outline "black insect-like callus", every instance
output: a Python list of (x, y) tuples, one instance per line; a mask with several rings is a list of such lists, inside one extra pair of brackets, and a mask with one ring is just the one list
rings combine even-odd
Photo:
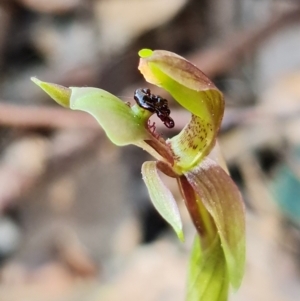
[(146, 88), (141, 88), (136, 90), (134, 94), (134, 98), (137, 104), (144, 109), (156, 114), (160, 120), (164, 123), (165, 126), (169, 128), (173, 128), (175, 124), (173, 119), (169, 116), (171, 112), (168, 105), (168, 101), (160, 96), (151, 93), (150, 89)]

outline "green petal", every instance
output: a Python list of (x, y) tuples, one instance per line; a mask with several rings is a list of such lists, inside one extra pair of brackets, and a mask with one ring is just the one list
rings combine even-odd
[(183, 197), (198, 234), (196, 237), (191, 256), (189, 267), (188, 280), (187, 301), (197, 301), (202, 300), (223, 301), (227, 300), (229, 280), (227, 265), (217, 229), (211, 216), (197, 195), (192, 187), (184, 176), (181, 176), (178, 180), (179, 185)]
[(164, 184), (160, 178), (157, 168), (156, 162), (149, 161), (151, 162), (145, 162), (142, 166), (142, 171), (143, 179), (147, 187), (151, 201), (156, 209), (165, 220), (172, 226), (178, 237), (183, 242), (184, 238), (182, 227), (182, 224), (177, 204), (172, 194), (168, 188)]
[(139, 116), (126, 104), (121, 100), (115, 96), (104, 90), (95, 88), (81, 88), (71, 87), (72, 92), (70, 102), (70, 108), (74, 110), (81, 110), (90, 113), (99, 123), (106, 133), (109, 139), (115, 144), (120, 146), (129, 144), (133, 144), (143, 140), (149, 139), (150, 136), (147, 127), (147, 118)]
[(70, 103), (69, 102), (71, 94), (71, 90), (70, 89), (63, 86), (51, 83), (44, 82), (32, 76), (31, 80), (43, 90), (54, 100), (59, 104), (64, 107), (68, 108)]
[(137, 106), (138, 105), (131, 107), (115, 96), (106, 91), (100, 89), (87, 87), (81, 88), (74, 87), (68, 88), (58, 85), (41, 81), (36, 78), (32, 78), (33, 81), (57, 102), (65, 107), (68, 107), (74, 110), (80, 110), (90, 113), (98, 122), (102, 127), (111, 141), (115, 144), (120, 146), (130, 144), (138, 144), (143, 142), (143, 140), (151, 139), (151, 136), (147, 126), (148, 118), (152, 113)]
[(188, 276), (187, 301), (226, 301), (228, 296), (229, 280), (223, 251), (218, 236), (215, 236), (215, 238), (208, 246), (204, 247), (201, 243), (198, 235), (197, 234), (193, 247), (190, 260)]
[(245, 218), (244, 207), (242, 199), (238, 189), (228, 174), (219, 166), (209, 158), (205, 158), (203, 162), (196, 168), (190, 171), (185, 173), (186, 178), (197, 194), (203, 204), (212, 217), (216, 225), (224, 252), (230, 281), (234, 289), (239, 287), (244, 273), (245, 257)]
[(169, 92), (177, 102), (193, 114), (191, 121), (180, 134), (169, 140), (170, 145), (177, 160), (177, 165), (184, 170), (188, 170), (196, 165), (211, 150), (215, 143), (216, 136), (220, 126), (224, 111), (224, 102), (222, 94), (208, 78), (195, 66), (183, 58), (173, 53), (159, 50), (154, 51), (142, 50), (139, 68), (147, 81), (163, 88)]
[(207, 76), (193, 64), (177, 54), (171, 52), (160, 50), (151, 51), (147, 50), (149, 56), (143, 56), (140, 60), (139, 69), (144, 76), (146, 80), (165, 89), (173, 95), (178, 97), (177, 101), (185, 108), (195, 115), (200, 116), (212, 120), (214, 125), (219, 125), (220, 122), (223, 116), (224, 104), (222, 94)]

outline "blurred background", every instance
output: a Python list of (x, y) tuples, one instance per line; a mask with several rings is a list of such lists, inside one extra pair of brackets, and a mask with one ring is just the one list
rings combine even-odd
[[(135, 88), (149, 87), (137, 70), (138, 59), (137, 52), (140, 48), (163, 49), (173, 51), (189, 59), (207, 74), (225, 94), (226, 110), (219, 141), (233, 177), (243, 194), (247, 208), (247, 260), (246, 273), (241, 289), (229, 298), (234, 301), (300, 301), (300, 3), (296, 0), (57, 0), (0, 0), (0, 275), (0, 301), (116, 301), (123, 300), (164, 301), (183, 301), (188, 257), (195, 232), (173, 181), (165, 179), (179, 201), (186, 235), (186, 242), (182, 245), (153, 208), (141, 178), (140, 168), (143, 161), (151, 159), (146, 153), (134, 147), (117, 148), (109, 142), (92, 117), (86, 114), (62, 109), (36, 87), (30, 80), (31, 76), (68, 86), (93, 86), (105, 89), (131, 103)], [(172, 131), (158, 124), (158, 131), (165, 137), (177, 134), (188, 119), (187, 114), (172, 102), (172, 113), (176, 126)], [(154, 88), (156, 93), (164, 93)]]

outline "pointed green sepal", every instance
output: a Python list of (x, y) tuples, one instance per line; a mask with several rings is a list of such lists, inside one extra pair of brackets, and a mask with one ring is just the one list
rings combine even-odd
[(197, 167), (190, 171), (185, 173), (186, 178), (213, 219), (219, 235), (226, 262), (230, 283), (236, 290), (240, 285), (244, 273), (245, 257), (245, 216), (243, 200), (238, 189), (228, 174), (222, 168), (209, 158), (205, 158)]
[(150, 133), (147, 126), (148, 116), (138, 113), (130, 108), (131, 107), (112, 94), (104, 90), (95, 88), (85, 87), (81, 88), (71, 87), (71, 91), (70, 108), (74, 110), (79, 110), (87, 112), (95, 118), (104, 130), (109, 139), (115, 144), (121, 146), (130, 144), (134, 144), (147, 139), (150, 139)]
[(190, 122), (179, 134), (168, 141), (173, 152), (177, 160), (176, 164), (185, 172), (197, 165), (210, 151), (215, 143), (216, 136), (219, 130), (224, 111), (224, 102), (222, 93), (216, 87), (207, 77), (204, 73), (191, 63), (183, 58), (171, 52), (159, 50), (153, 51), (148, 49), (144, 49), (139, 52), (141, 57), (140, 60), (139, 69), (147, 81), (158, 86), (163, 88), (171, 94), (177, 102), (192, 113), (192, 118)]
[(31, 80), (38, 86), (43, 90), (54, 100), (59, 104), (64, 107), (69, 108), (70, 104), (71, 91), (69, 88), (59, 85), (51, 83), (41, 81), (35, 77), (31, 77)]
[(201, 301), (199, 300), (207, 301), (226, 301), (228, 297), (229, 279), (227, 271), (226, 262), (219, 238), (216, 234), (215, 238), (206, 246), (203, 245), (197, 234), (192, 250), (189, 265), (188, 279), (187, 296), (186, 301)]
[(147, 187), (151, 201), (156, 209), (165, 220), (172, 226), (178, 237), (182, 241), (184, 240), (184, 236), (182, 228), (182, 224), (177, 204), (172, 194), (168, 188), (164, 184), (160, 178), (157, 168), (157, 162), (150, 161), (146, 162), (142, 165), (142, 171), (143, 179)]
[(81, 88), (75, 87), (68, 88), (55, 84), (44, 82), (36, 78), (31, 78), (31, 80), (47, 93), (52, 98), (61, 105), (72, 109), (84, 111), (92, 115), (102, 127), (111, 141), (115, 144), (121, 146), (131, 144), (138, 144), (152, 137), (148, 128), (147, 123), (149, 118), (152, 113), (137, 106), (131, 107), (115, 96), (106, 91), (101, 89), (85, 87)]

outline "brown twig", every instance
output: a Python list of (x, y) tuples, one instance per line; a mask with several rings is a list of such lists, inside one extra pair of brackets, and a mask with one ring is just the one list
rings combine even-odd
[(99, 126), (96, 121), (87, 114), (82, 112), (76, 111), (72, 111), (65, 109), (57, 107), (58, 108), (35, 106), (26, 106), (14, 105), (2, 102), (0, 105), (0, 125), (10, 127), (26, 128), (30, 129), (35, 128), (68, 129), (71, 128), (86, 128), (99, 129)]
[[(79, 159), (88, 156), (98, 148), (102, 132), (98, 131), (82, 130), (71, 131), (63, 130), (57, 132), (49, 141), (38, 136), (31, 137), (31, 136), (23, 138), (23, 142), (18, 142), (9, 146), (5, 153), (13, 153), (13, 159), (4, 157), (0, 163), (0, 213), (15, 205), (15, 201), (24, 196), (36, 185), (60, 173), (67, 171), (69, 167), (80, 161)], [(31, 154), (34, 149), (36, 154)], [(30, 153), (27, 157), (26, 152)]]
[[(67, 110), (62, 108), (54, 108), (45, 106), (41, 107), (33, 106), (27, 106), (13, 105), (5, 103), (0, 103), (0, 125), (10, 127), (32, 129), (74, 129), (88, 129), (102, 131), (99, 125), (92, 116), (84, 112)], [(185, 124), (188, 119), (188, 115), (175, 109), (172, 113), (172, 117), (177, 121), (175, 129), (181, 129)], [(163, 125), (157, 118), (157, 125), (159, 129), (164, 129)]]

